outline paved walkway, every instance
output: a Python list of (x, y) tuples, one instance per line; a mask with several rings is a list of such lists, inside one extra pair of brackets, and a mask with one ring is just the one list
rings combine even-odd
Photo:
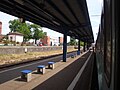
[[(90, 52), (88, 52), (81, 54), (81, 55), (74, 58), (69, 58), (68, 57), (67, 62), (61, 62), (63, 61), (55, 63), (55, 68), (54, 70), (46, 69), (46, 73), (43, 75), (35, 73), (38, 71), (33, 71), (32, 76), (32, 80), (30, 82), (26, 82), (21, 80), (20, 77), (18, 77), (14, 79), (4, 83), (0, 85), (0, 89), (3, 90), (68, 90), (66, 89), (71, 90), (75, 88), (75, 90), (79, 90), (77, 86), (79, 86), (77, 82), (76, 83), (76, 85), (72, 84), (72, 82), (75, 83), (75, 82), (72, 81), (76, 81), (76, 76), (79, 73), (77, 72), (82, 73), (81, 71), (81, 67), (83, 70), (87, 68), (83, 67), (85, 68), (82, 67), (88, 64), (88, 61), (91, 65), (92, 64), (90, 59), (89, 62), (87, 59), (90, 54)], [(85, 84), (85, 86), (89, 85), (90, 84)], [(77, 79), (78, 77), (78, 81), (80, 81), (78, 76)], [(89, 66), (91, 66), (90, 64)], [(83, 90), (82, 88), (81, 90)], [(47, 69), (47, 66), (46, 67)]]

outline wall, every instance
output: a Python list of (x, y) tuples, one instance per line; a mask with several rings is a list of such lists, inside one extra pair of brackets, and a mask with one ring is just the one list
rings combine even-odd
[(58, 46), (59, 44), (59, 38), (57, 37), (54, 37), (50, 38), (51, 45), (54, 46)]
[[(15, 39), (15, 35), (8, 35), (8, 40), (11, 41), (17, 41)], [(12, 36), (12, 40), (11, 38)]]
[(23, 42), (23, 36), (16, 36), (16, 42)]
[[(37, 47), (33, 46), (11, 46), (13, 47), (9, 46), (0, 46), (0, 54), (18, 54), (25, 53), (25, 50), (27, 50), (27, 52), (38, 52), (45, 51), (43, 52), (47, 51), (56, 50), (61, 50), (62, 48), (62, 46), (57, 47), (59, 46), (51, 46), (53, 47), (45, 46), (42, 47), (36, 46)], [(71, 47), (71, 49), (75, 48), (72, 46), (68, 46), (69, 50)]]
[(55, 37), (45, 36), (44, 38), (40, 40), (43, 44), (44, 45), (50, 46), (52, 42), (52, 46), (57, 45), (57, 46), (61, 43), (62, 45), (63, 41), (63, 37)]
[(11, 38), (9, 37), (12, 37), (12, 41), (20, 42), (23, 42), (23, 36), (15, 35), (8, 35), (8, 40), (10, 40), (11, 42)]
[(59, 43), (63, 44), (63, 37), (59, 37)]
[(45, 36), (44, 38), (40, 40), (43, 44), (44, 45), (50, 46), (50, 37), (49, 36)]

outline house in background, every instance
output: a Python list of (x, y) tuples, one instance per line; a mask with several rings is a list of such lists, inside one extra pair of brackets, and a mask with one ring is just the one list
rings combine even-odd
[(42, 44), (46, 46), (50, 46), (50, 36), (45, 36), (44, 38), (39, 41), (43, 43)]
[(45, 36), (44, 38), (39, 41), (42, 42), (43, 45), (48, 46), (60, 46), (58, 45), (63, 44), (63, 37), (55, 37)]
[(1, 41), (2, 41), (5, 36), (6, 38), (6, 35), (3, 35), (2, 32), (2, 22), (0, 21), (0, 43), (3, 43)]
[(63, 42), (63, 37), (59, 37), (59, 44), (61, 44), (62, 46)]
[(52, 37), (50, 38), (50, 42), (51, 44), (49, 45), (54, 46), (58, 46), (59, 44), (59, 38), (57, 37)]
[(24, 38), (23, 34), (22, 34), (18, 32), (11, 32), (7, 34), (8, 38), (9, 41), (13, 41), (22, 43), (23, 41), (23, 36)]

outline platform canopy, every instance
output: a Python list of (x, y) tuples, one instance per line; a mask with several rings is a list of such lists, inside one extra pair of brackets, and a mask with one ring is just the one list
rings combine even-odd
[(14, 16), (16, 16), (20, 18), (24, 18), (24, 19), (40, 25), (43, 27), (46, 27), (63, 34), (66, 33), (67, 33), (67, 35), (75, 38), (78, 39), (80, 38), (83, 41), (91, 43), (94, 42), (94, 39), (91, 25), (89, 16), (88, 11), (86, 0), (0, 0), (0, 11), (10, 14)]

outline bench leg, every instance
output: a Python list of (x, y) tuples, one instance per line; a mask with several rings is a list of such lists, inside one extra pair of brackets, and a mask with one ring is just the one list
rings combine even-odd
[(51, 68), (51, 66), (52, 65), (48, 64), (48, 68)]
[(27, 82), (29, 82), (32, 78), (31, 77), (31, 73), (28, 73), (27, 76)]
[(53, 69), (54, 69), (54, 64), (50, 64), (49, 63), (48, 68)]
[(39, 68), (38, 67), (37, 72), (40, 73), (44, 74), (45, 72), (45, 68)]
[(40, 68), (37, 68), (37, 72), (40, 73)]
[(31, 79), (31, 73), (26, 74), (22, 73), (21, 75), (21, 79), (25, 79), (28, 83)]
[(22, 73), (21, 74), (21, 79), (26, 79), (26, 74)]
[(56, 68), (55, 67), (54, 63), (53, 65), (52, 63), (52, 69)]
[(42, 69), (42, 74), (46, 73), (45, 72), (45, 68)]

